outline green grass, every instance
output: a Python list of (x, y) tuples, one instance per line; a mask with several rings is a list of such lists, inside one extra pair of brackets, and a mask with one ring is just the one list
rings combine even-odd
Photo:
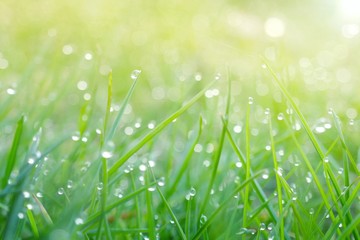
[(21, 6), (9, 0), (0, 2), (0, 137), (0, 239), (138, 239), (287, 239), (360, 239), (360, 124), (360, 106), (357, 59), (359, 23), (357, 17), (343, 14), (345, 1), (332, 2), (320, 1), (297, 2), (227, 1), (203, 3), (191, 1), (93, 1), (39, 1)]

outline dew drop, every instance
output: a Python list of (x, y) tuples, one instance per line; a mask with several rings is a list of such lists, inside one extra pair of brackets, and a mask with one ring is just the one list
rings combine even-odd
[(41, 192), (37, 192), (36, 195), (36, 197), (41, 198), (43, 197), (43, 194)]
[(264, 223), (260, 223), (260, 231), (264, 231), (266, 228), (266, 224)]
[(269, 172), (267, 170), (262, 174), (262, 178), (266, 180), (267, 179), (269, 178)]
[(80, 134), (81, 133), (77, 132), (70, 138), (74, 141), (79, 141), (80, 139)]
[(250, 105), (254, 103), (254, 101), (253, 97), (249, 97), (248, 100), (248, 104), (250, 104)]
[(153, 192), (157, 189), (154, 187), (149, 187), (148, 190), (149, 192)]
[(33, 205), (31, 204), (27, 204), (26, 207), (28, 210), (33, 210)]
[(25, 215), (23, 214), (25, 213), (19, 212), (17, 215), (19, 219), (24, 219)]
[(241, 168), (242, 167), (242, 163), (240, 162), (236, 162), (236, 164), (235, 164), (237, 168)]
[(189, 192), (190, 196), (193, 197), (196, 195), (196, 189), (193, 187), (192, 187)]
[(97, 190), (101, 191), (103, 188), (103, 183), (101, 182), (100, 181), (97, 185)]
[(235, 125), (233, 129), (234, 133), (241, 133), (242, 129), (243, 128), (239, 125)]
[(84, 58), (85, 60), (89, 61), (93, 59), (93, 57), (91, 53), (85, 53)]
[(129, 136), (130, 136), (134, 133), (134, 129), (131, 127), (127, 127), (124, 129), (124, 133)]
[(145, 172), (147, 168), (148, 167), (144, 164), (142, 164), (139, 166), (139, 170), (143, 172)]
[(154, 162), (156, 161), (150, 160), (148, 162), (149, 167), (151, 168), (155, 167), (156, 163)]
[(202, 214), (200, 218), (200, 224), (202, 224), (202, 225), (206, 223), (207, 219), (207, 217), (206, 216)]
[(73, 187), (73, 181), (72, 180), (68, 180), (67, 184), (67, 188), (70, 189)]
[(162, 187), (165, 186), (165, 179), (166, 178), (162, 177), (158, 180), (158, 186)]
[(60, 195), (63, 195), (64, 193), (64, 188), (60, 187), (62, 188), (59, 188), (57, 192), (59, 196)]
[(141, 70), (134, 70), (131, 74), (131, 79), (133, 80), (137, 80), (140, 74), (141, 74)]
[(23, 194), (24, 198), (30, 198), (30, 193), (26, 191), (24, 191)]
[(279, 113), (277, 117), (278, 120), (280, 121), (284, 120), (284, 114), (283, 113)]
[(314, 210), (312, 207), (309, 211), (309, 214), (312, 215), (313, 215), (315, 211)]
[(35, 162), (35, 158), (31, 157), (30, 157), (27, 162), (29, 163), (27, 164), (33, 165)]
[(84, 220), (81, 218), (76, 218), (75, 221), (76, 226), (77, 225), (81, 225), (84, 224)]
[(103, 150), (101, 154), (102, 157), (106, 159), (108, 159), (112, 157), (113, 155), (113, 153), (115, 146), (114, 142), (110, 141), (108, 141), (103, 148)]
[(16, 94), (16, 90), (12, 88), (8, 88), (6, 91), (8, 95), (15, 95)]

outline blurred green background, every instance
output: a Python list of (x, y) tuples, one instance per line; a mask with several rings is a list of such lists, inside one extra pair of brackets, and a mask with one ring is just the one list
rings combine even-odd
[[(158, 109), (174, 110), (186, 99), (219, 74), (234, 81), (232, 90), (236, 102), (255, 96), (260, 104), (279, 99), (279, 92), (273, 88), (269, 75), (261, 67), (261, 56), (265, 57), (286, 82), (292, 94), (298, 99), (303, 111), (317, 118), (326, 113), (328, 108), (334, 108), (346, 121), (358, 118), (360, 97), (357, 93), (359, 88), (358, 78), (360, 68), (358, 59), (360, 6), (356, 0), (306, 1), (182, 1), (177, 0), (157, 1), (46, 1), (18, 2), (3, 0), (0, 4), (0, 66), (1, 116), (18, 118), (20, 112), (35, 118), (45, 113), (53, 117), (52, 121), (74, 122), (67, 114), (79, 111), (80, 104), (97, 88), (97, 104), (104, 109), (108, 73), (113, 70), (115, 101), (120, 103), (131, 84), (130, 73), (135, 69), (142, 69), (141, 80), (132, 101), (132, 110), (137, 115), (160, 118)], [(225, 97), (225, 90), (219, 85), (220, 93)]]

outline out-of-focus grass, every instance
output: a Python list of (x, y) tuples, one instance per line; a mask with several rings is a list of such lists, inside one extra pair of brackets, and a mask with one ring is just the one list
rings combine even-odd
[(322, 1), (225, 1), (220, 2), (168, 1), (40, 1), (25, 3), (3, 0), (0, 5), (0, 230), (4, 239), (28, 238), (73, 239), (144, 239), (148, 238), (257, 239), (334, 238), (355, 239), (359, 237), (359, 111), (359, 66), (356, 53), (359, 49), (360, 23), (360, 5), (354, 0)]

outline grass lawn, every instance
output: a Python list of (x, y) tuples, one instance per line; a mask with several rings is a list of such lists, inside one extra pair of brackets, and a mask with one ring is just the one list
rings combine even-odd
[(184, 0), (128, 1), (100, 0), (15, 2), (10, 0), (1, 0), (0, 6), (0, 239), (204, 239), (360, 239), (360, 94), (360, 63), (358, 59), (360, 30), (360, 4), (354, 0), (286, 1), (282, 0), (260, 1), (196, 1)]

